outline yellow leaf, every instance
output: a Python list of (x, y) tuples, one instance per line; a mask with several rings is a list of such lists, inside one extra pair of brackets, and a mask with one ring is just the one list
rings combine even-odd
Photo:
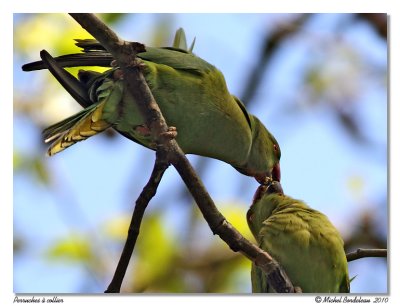
[(85, 261), (90, 262), (93, 257), (93, 254), (90, 245), (90, 241), (87, 239), (82, 237), (81, 235), (74, 234), (58, 241), (52, 246), (47, 250), (46, 255), (49, 259), (56, 260), (64, 260), (72, 262), (80, 262)]

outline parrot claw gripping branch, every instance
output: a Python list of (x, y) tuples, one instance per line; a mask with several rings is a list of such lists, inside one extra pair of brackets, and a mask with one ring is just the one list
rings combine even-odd
[[(280, 180), (280, 170), (279, 165), (280, 151), (278, 143), (272, 135), (255, 116), (248, 114), (242, 103), (228, 92), (222, 74), (211, 65), (192, 54), (194, 42), (187, 48), (185, 35), (182, 29), (177, 31), (173, 47), (161, 48), (146, 47), (139, 43), (123, 41), (118, 36), (93, 14), (69, 14), (97, 40), (77, 40), (77, 45), (83, 48), (84, 53), (53, 58), (44, 49), (41, 53), (42, 61), (24, 65), (23, 70), (28, 71), (47, 68), (61, 84), (85, 110), (46, 129), (44, 135), (47, 141), (52, 142), (47, 155), (57, 153), (79, 141), (83, 140), (108, 128), (113, 127), (120, 133), (131, 140), (156, 151), (156, 160), (150, 179), (137, 199), (130, 225), (126, 242), (112, 280), (105, 292), (120, 292), (121, 285), (139, 233), (140, 224), (149, 201), (155, 194), (164, 172), (171, 163), (176, 168), (193, 197), (213, 233), (219, 235), (229, 246), (235, 252), (239, 251), (257, 265), (267, 278), (270, 285), (275, 292), (292, 293), (302, 291), (294, 287), (280, 264), (266, 252), (243, 237), (225, 218), (219, 211), (186, 157), (185, 153), (192, 153), (219, 159), (229, 163), (243, 174), (253, 176), (261, 185)], [(247, 145), (240, 158), (236, 159), (228, 155), (230, 150), (221, 151), (221, 146), (210, 152), (203, 148), (193, 147), (189, 137), (185, 137), (186, 129), (179, 129), (182, 124), (179, 117), (176, 125), (167, 112), (169, 128), (157, 102), (163, 103), (162, 95), (157, 95), (157, 91), (151, 89), (152, 79), (143, 75), (158, 67), (150, 61), (155, 57), (169, 63), (178, 71), (182, 69), (196, 77), (203, 76), (210, 72), (214, 73), (210, 78), (210, 82), (220, 82), (224, 96), (232, 107), (228, 116), (215, 112), (218, 120), (236, 116), (236, 124), (226, 121), (231, 131), (241, 127), (240, 137), (231, 141), (235, 144), (239, 141)], [(79, 71), (79, 80), (62, 68), (75, 66), (104, 66), (112, 68), (102, 74), (89, 71)], [(140, 119), (126, 123), (115, 114), (138, 112)], [(179, 60), (169, 57), (169, 53), (178, 56)], [(264, 152), (264, 156), (259, 157), (259, 152)], [(204, 129), (211, 125), (206, 123)], [(143, 129), (149, 132), (143, 134)], [(129, 121), (130, 117), (124, 118)]]

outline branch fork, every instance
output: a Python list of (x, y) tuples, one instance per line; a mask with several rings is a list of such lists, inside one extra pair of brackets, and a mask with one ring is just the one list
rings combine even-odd
[(156, 192), (157, 188), (166, 169), (171, 164), (176, 168), (196, 202), (205, 219), (209, 225), (213, 233), (219, 235), (229, 246), (235, 252), (239, 251), (262, 269), (266, 274), (271, 286), (275, 291), (280, 293), (297, 292), (286, 274), (277, 262), (267, 253), (243, 237), (225, 218), (219, 211), (181, 149), (175, 139), (176, 129), (167, 126), (166, 122), (141, 72), (141, 68), (136, 59), (136, 53), (144, 51), (144, 44), (127, 42), (122, 40), (100, 20), (94, 14), (70, 14), (76, 21), (99, 41), (113, 56), (123, 72), (125, 88), (128, 94), (134, 98), (144, 118), (145, 122), (157, 144), (156, 151), (156, 159), (153, 171), (149, 180), (136, 202), (126, 242), (119, 262), (112, 281), (105, 292), (110, 293), (120, 292), (122, 282), (139, 233), (140, 224), (146, 208), (149, 202)]

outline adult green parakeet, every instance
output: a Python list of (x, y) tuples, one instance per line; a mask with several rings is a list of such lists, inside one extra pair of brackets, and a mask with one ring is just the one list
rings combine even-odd
[[(223, 74), (212, 65), (191, 53), (194, 44), (187, 50), (183, 30), (178, 30), (173, 47), (158, 48), (146, 47), (146, 51), (136, 54), (143, 68), (143, 74), (169, 126), (176, 127), (178, 132), (176, 140), (184, 152), (218, 159), (230, 164), (243, 174), (255, 177), (261, 183), (265, 183), (271, 177), (276, 180), (280, 180), (280, 170), (279, 165), (280, 149), (276, 140), (256, 116), (249, 114), (240, 100), (229, 93)], [(113, 57), (95, 40), (77, 40), (76, 45), (83, 48), (83, 53), (65, 55), (53, 59), (44, 49), (41, 53), (42, 61), (27, 64), (22, 67), (24, 71), (43, 69), (49, 69), (64, 87), (85, 109), (78, 113), (47, 128), (44, 132), (45, 140), (52, 143), (47, 154), (53, 155), (76, 143), (111, 127), (130, 139), (148, 148), (155, 149), (155, 145), (134, 100), (126, 95), (122, 71), (117, 66), (101, 74), (91, 71), (80, 70), (78, 80), (61, 67), (90, 66), (112, 66)]]
[[(304, 293), (345, 293), (350, 291), (349, 285), (348, 266), (342, 238), (337, 230), (325, 215), (309, 207), (303, 202), (284, 195), (279, 182), (273, 182), (267, 186), (261, 185), (258, 189), (247, 215), (248, 224), (260, 247), (266, 251), (281, 264), (295, 287), (300, 287)], [(251, 273), (252, 291), (256, 293), (273, 292), (266, 280), (265, 276), (261, 270), (253, 264)]]

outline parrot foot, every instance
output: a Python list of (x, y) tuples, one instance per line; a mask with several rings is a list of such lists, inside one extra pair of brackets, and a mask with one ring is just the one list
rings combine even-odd
[(146, 64), (139, 60), (137, 60), (135, 66), (138, 67), (141, 72), (144, 72), (147, 67)]
[(122, 80), (124, 77), (123, 71), (120, 69), (116, 69), (113, 73), (113, 79), (116, 80)]
[(160, 134), (161, 137), (164, 137), (168, 139), (175, 139), (177, 136), (177, 131), (176, 127), (171, 126), (167, 129), (169, 130)]

